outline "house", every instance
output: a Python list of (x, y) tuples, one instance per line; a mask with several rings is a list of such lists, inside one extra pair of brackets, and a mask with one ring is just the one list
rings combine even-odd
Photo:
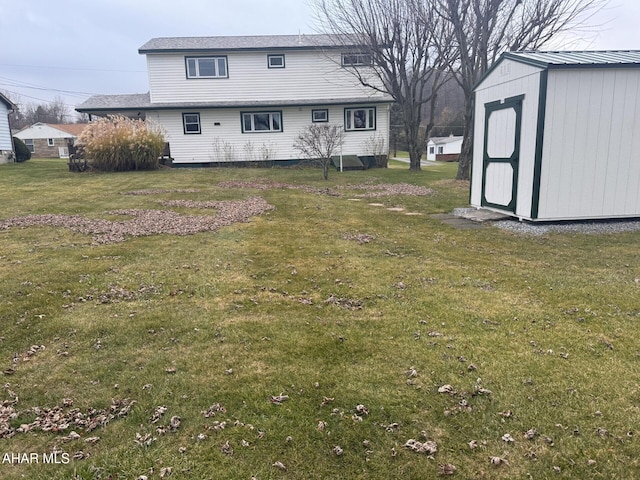
[(640, 217), (640, 51), (583, 51), (549, 52), (526, 51), (504, 53), (475, 86), (475, 103), (474, 138), (471, 183), (471, 205), (491, 209), (530, 221), (550, 221), (628, 217)]
[(15, 160), (15, 156), (8, 115), (18, 107), (1, 93), (0, 94), (0, 164), (13, 162)]
[(69, 145), (73, 145), (75, 141), (85, 128), (87, 124), (50, 124), (38, 122), (17, 132), (14, 136), (22, 140), (32, 153), (32, 157), (39, 158), (69, 158)]
[(447, 137), (431, 137), (427, 143), (427, 160), (434, 161), (457, 161), (459, 157), (461, 150), (463, 138), (462, 136), (455, 136), (451, 135)]
[(300, 154), (293, 146), (296, 138), (307, 126), (316, 123), (344, 126), (345, 138), (340, 155), (356, 157), (363, 163), (371, 164), (374, 155), (388, 154), (390, 97), (373, 88), (363, 86), (355, 74), (359, 73), (375, 85), (379, 83), (370, 67), (371, 57), (354, 41), (345, 46), (345, 36), (325, 35), (292, 35), (288, 36), (264, 36), (157, 38), (150, 40), (138, 50), (146, 56), (150, 91), (145, 94), (93, 96), (77, 107), (77, 111), (95, 115), (121, 114), (145, 119), (161, 126), (169, 145), (174, 167), (187, 166), (235, 165), (243, 163), (285, 164), (300, 161)]

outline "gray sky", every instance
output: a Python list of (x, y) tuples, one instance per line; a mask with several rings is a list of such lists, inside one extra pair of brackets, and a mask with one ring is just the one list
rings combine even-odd
[[(145, 58), (137, 52), (139, 47), (153, 37), (284, 34), (315, 33), (312, 11), (306, 0), (23, 0), (0, 0), (0, 91), (6, 91), (23, 103), (45, 103), (60, 95), (71, 109), (93, 94), (145, 93), (148, 89)], [(589, 21), (591, 25), (554, 48), (593, 49), (640, 49), (640, 0), (611, 0), (610, 5)]]

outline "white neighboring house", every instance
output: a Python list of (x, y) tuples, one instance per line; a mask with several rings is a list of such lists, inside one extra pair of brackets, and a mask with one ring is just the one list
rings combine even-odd
[(427, 143), (427, 160), (432, 161), (440, 160), (447, 161), (456, 161), (458, 158), (461, 151), (463, 136), (455, 136), (451, 135), (447, 137), (431, 137)]
[[(206, 166), (247, 162), (292, 163), (300, 160), (300, 153), (293, 146), (296, 138), (306, 126), (316, 123), (341, 125), (345, 131), (345, 140), (340, 155), (358, 156), (363, 163), (370, 165), (374, 155), (388, 155), (390, 97), (370, 87), (363, 86), (354, 75), (355, 67), (366, 76), (371, 59), (356, 43), (345, 48), (344, 37), (329, 35), (154, 38), (139, 49), (139, 53), (146, 55), (150, 90), (147, 94), (93, 96), (77, 107), (77, 111), (100, 116), (119, 114), (151, 120), (163, 128), (174, 166)], [(369, 82), (379, 83), (371, 71)], [(382, 144), (383, 151), (373, 151)]]
[(32, 153), (32, 157), (39, 158), (69, 158), (69, 144), (73, 145), (80, 134), (87, 124), (50, 124), (38, 122), (19, 131), (14, 136), (22, 140)]
[(0, 93), (0, 164), (15, 162), (15, 157), (13, 143), (9, 123), (8, 116), (16, 107), (10, 100)]
[(640, 51), (550, 51), (505, 52), (475, 86), (474, 141), (470, 201), (472, 206), (490, 209), (531, 221), (551, 221), (640, 217)]

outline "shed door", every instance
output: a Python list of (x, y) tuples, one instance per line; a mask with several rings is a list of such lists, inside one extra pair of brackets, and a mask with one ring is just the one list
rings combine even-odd
[(521, 120), (523, 95), (504, 100), (485, 104), (485, 118), (483, 164), (482, 195), (481, 202), (482, 206), (488, 206), (515, 213), (516, 207), (518, 170), (520, 143)]

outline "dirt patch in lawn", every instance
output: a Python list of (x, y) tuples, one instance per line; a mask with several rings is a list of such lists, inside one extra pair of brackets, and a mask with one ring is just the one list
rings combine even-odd
[(253, 217), (275, 208), (260, 197), (253, 197), (246, 200), (236, 201), (221, 201), (199, 202), (184, 201), (162, 202), (166, 205), (193, 208), (210, 208), (216, 210), (217, 215), (184, 215), (168, 210), (147, 210), (133, 209), (109, 211), (108, 215), (131, 216), (130, 220), (114, 221), (99, 219), (92, 219), (76, 215), (54, 214), (30, 215), (11, 218), (0, 222), (0, 230), (16, 227), (45, 226), (64, 227), (78, 233), (91, 235), (96, 243), (104, 244), (122, 242), (128, 237), (135, 237), (161, 234), (184, 235), (214, 231), (233, 224), (247, 222)]

